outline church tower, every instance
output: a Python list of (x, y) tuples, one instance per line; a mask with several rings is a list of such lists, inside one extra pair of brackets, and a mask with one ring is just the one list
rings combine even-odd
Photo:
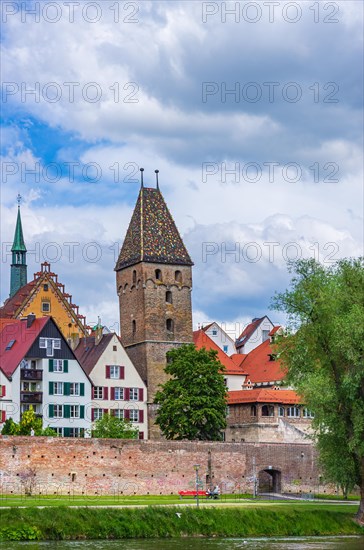
[(141, 169), (142, 184), (137, 201), (116, 266), (117, 291), (119, 296), (121, 341), (132, 361), (147, 385), (148, 391), (148, 413), (151, 438), (158, 437), (159, 431), (154, 424), (155, 408), (152, 404), (159, 384), (164, 383), (168, 378), (165, 372), (167, 351), (179, 345), (192, 342), (192, 314), (191, 301), (192, 279), (192, 262), (161, 193), (158, 184), (158, 171), (156, 171), (157, 188), (148, 188), (143, 186), (143, 169)]
[(11, 249), (12, 255), (10, 286), (10, 298), (23, 286), (28, 283), (27, 282), (26, 247), (24, 242), (20, 210), (20, 204), (21, 198), (19, 194), (17, 198), (18, 204), (18, 209), (16, 226), (13, 244)]

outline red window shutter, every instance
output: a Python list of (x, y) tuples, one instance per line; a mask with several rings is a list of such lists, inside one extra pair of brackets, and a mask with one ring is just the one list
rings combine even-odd
[(6, 386), (4, 385), (2, 386), (1, 397), (5, 397), (6, 393)]
[(1, 411), (1, 421), (2, 423), (6, 421), (6, 413), (5, 411)]
[(130, 390), (129, 388), (125, 388), (124, 391), (125, 400), (128, 401), (130, 397)]
[(115, 389), (116, 388), (112, 387), (110, 389), (110, 395), (111, 393), (110, 398), (111, 400), (115, 400)]
[(144, 391), (143, 393), (143, 388), (139, 388), (139, 401), (143, 401), (144, 397), (143, 396)]
[(106, 365), (106, 378), (110, 378), (110, 365)]
[(110, 414), (111, 416), (115, 416), (115, 409), (110, 409)]
[(144, 422), (144, 412), (143, 410), (139, 410), (139, 421), (140, 423)]
[(91, 420), (94, 421), (95, 419), (95, 410), (93, 407), (91, 410)]
[(125, 377), (125, 368), (124, 366), (120, 366), (119, 373), (119, 379), (124, 379)]
[(110, 413), (109, 412), (109, 411), (106, 407), (104, 410), (103, 408), (103, 413), (106, 414)]
[(144, 432), (139, 432), (139, 439), (142, 440), (144, 439)]
[(108, 400), (108, 387), (104, 387), (103, 390), (103, 398), (104, 400)]
[(128, 409), (124, 409), (124, 418), (128, 420), (130, 419), (130, 410)]

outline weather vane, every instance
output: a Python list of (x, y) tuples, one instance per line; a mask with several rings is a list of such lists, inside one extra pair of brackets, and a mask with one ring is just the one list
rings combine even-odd
[(18, 207), (20, 207), (20, 206), (22, 199), (22, 195), (21, 197), (20, 193), (18, 193), (17, 198)]

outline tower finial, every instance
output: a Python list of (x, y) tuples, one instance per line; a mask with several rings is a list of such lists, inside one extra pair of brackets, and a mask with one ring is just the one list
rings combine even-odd
[(21, 197), (20, 193), (18, 193), (17, 198), (18, 208), (20, 208), (20, 206), (22, 199), (22, 195)]
[(144, 168), (140, 168), (141, 176), (141, 185), (142, 189), (144, 187), (143, 176)]
[(156, 184), (158, 191), (159, 189), (159, 180), (158, 173), (159, 175), (159, 170), (156, 169), (155, 171), (156, 177)]

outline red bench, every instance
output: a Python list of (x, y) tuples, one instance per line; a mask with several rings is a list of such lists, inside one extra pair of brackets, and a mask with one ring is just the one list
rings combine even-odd
[(201, 496), (206, 497), (206, 492), (204, 491), (188, 490), (184, 490), (186, 491), (179, 491), (180, 498), (188, 496), (191, 496), (196, 497), (198, 493), (199, 498)]

